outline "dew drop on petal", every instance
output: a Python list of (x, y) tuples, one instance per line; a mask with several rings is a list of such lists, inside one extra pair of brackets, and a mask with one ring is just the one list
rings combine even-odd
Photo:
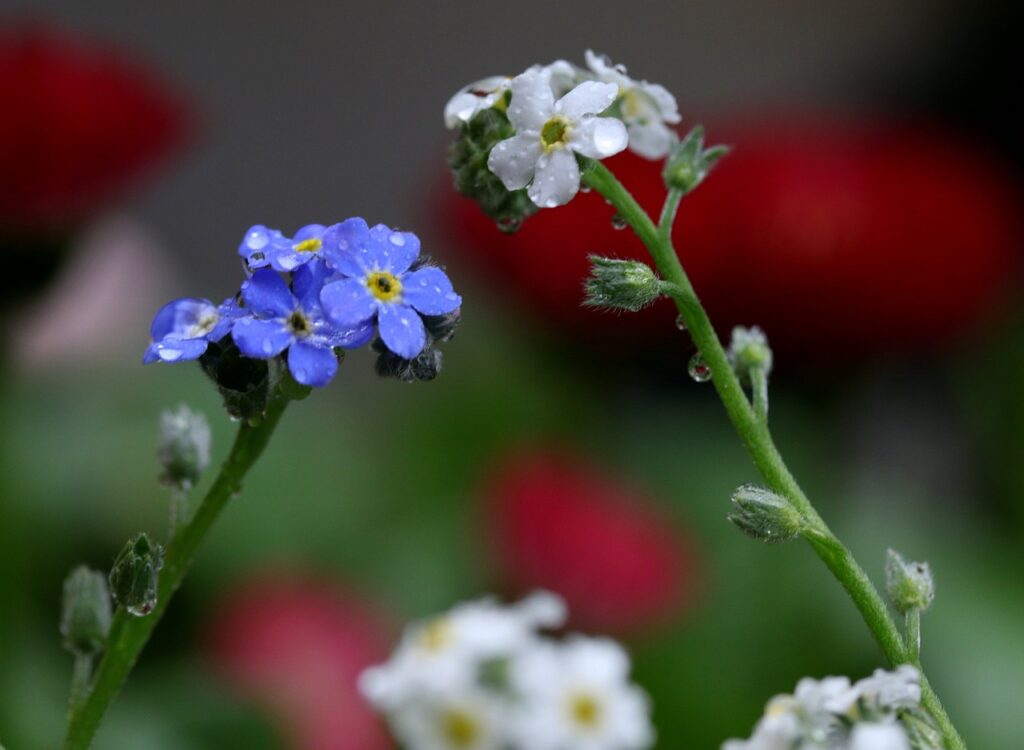
[(260, 226), (255, 226), (250, 229), (245, 238), (245, 243), (248, 248), (252, 250), (257, 250), (262, 248), (269, 242), (270, 236), (269, 232), (266, 227)]
[(294, 373), (295, 379), (300, 383), (307, 380), (307, 370), (299, 368)]
[(181, 350), (161, 347), (158, 351), (158, 355), (161, 360), (167, 362), (172, 362), (176, 361), (182, 357), (183, 353)]
[(405, 245), (406, 241), (404, 237), (400, 234), (395, 233), (390, 235), (389, 240), (393, 245), (400, 247)]
[(559, 205), (558, 201), (553, 197), (545, 200), (545, 207), (550, 208), (554, 208)]
[(270, 355), (273, 351), (273, 345), (272, 341), (268, 338), (263, 340), (262, 346), (262, 350), (265, 354)]
[(693, 380), (699, 383), (706, 382), (712, 378), (712, 373), (711, 369), (699, 352), (692, 356), (688, 364), (688, 374)]
[(614, 230), (624, 230), (628, 225), (628, 221), (620, 213), (616, 212), (611, 219), (611, 224)]

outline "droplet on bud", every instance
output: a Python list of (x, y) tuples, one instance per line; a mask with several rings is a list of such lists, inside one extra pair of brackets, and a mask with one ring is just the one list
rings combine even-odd
[(712, 378), (712, 372), (710, 367), (699, 352), (692, 356), (688, 364), (688, 375), (695, 381), (701, 383), (706, 382)]
[(521, 227), (524, 220), (520, 217), (504, 217), (496, 221), (496, 225), (499, 231), (510, 234), (517, 232)]
[(624, 230), (628, 225), (628, 221), (620, 213), (616, 212), (611, 218), (611, 222), (613, 229), (618, 230)]

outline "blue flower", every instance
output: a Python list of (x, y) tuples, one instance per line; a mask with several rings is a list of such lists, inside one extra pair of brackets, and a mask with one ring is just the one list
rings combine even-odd
[(287, 238), (279, 230), (272, 230), (262, 225), (255, 225), (247, 231), (238, 251), (251, 271), (268, 265), (280, 272), (291, 272), (320, 255), (325, 226), (317, 224), (303, 226), (292, 238)]
[(434, 316), (449, 314), (461, 306), (461, 297), (455, 293), (446, 273), (435, 267), (423, 267), (413, 271), (409, 270), (419, 255), (420, 241), (413, 233), (395, 231), (381, 224), (370, 228), (363, 219), (353, 218), (329, 228), (323, 235), (323, 250), (327, 263), (342, 276), (326, 283), (320, 297), (325, 314), (336, 325), (343, 328), (371, 324), (376, 320), (382, 340), (389, 349), (404, 359), (414, 359), (426, 346), (426, 330), (420, 315)]
[(316, 261), (301, 266), (295, 271), (291, 289), (275, 271), (267, 268), (256, 270), (251, 278), (242, 285), (242, 299), (249, 314), (236, 320), (231, 329), (233, 339), (244, 356), (260, 359), (270, 359), (288, 349), (288, 367), (296, 381), (304, 385), (319, 387), (327, 385), (337, 373), (338, 363), (333, 348), (354, 348), (364, 345), (372, 338), (373, 328), (369, 322), (344, 326), (334, 326), (324, 317), (319, 298), (325, 280), (330, 272), (322, 262)]
[(210, 342), (216, 342), (223, 338), (230, 329), (237, 312), (234, 299), (230, 298), (218, 307), (208, 300), (199, 298), (180, 298), (169, 303), (158, 311), (150, 328), (151, 342), (143, 356), (143, 363), (184, 361), (197, 359), (205, 352)]

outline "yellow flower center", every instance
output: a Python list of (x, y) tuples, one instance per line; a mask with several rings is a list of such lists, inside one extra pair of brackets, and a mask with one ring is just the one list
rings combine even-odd
[(389, 302), (400, 296), (402, 291), (402, 285), (399, 279), (391, 273), (386, 271), (377, 271), (370, 274), (366, 279), (366, 283), (371, 293), (375, 298), (384, 302)]
[(570, 124), (568, 120), (560, 115), (556, 115), (547, 121), (543, 126), (541, 130), (541, 142), (545, 152), (565, 146), (567, 144), (570, 130)]
[(425, 650), (436, 653), (442, 650), (451, 642), (452, 638), (451, 626), (449, 622), (446, 618), (440, 617), (435, 619), (424, 625), (419, 635), (418, 640), (419, 645)]
[(441, 728), (443, 737), (452, 748), (469, 748), (476, 744), (481, 734), (481, 727), (477, 718), (465, 710), (457, 709), (448, 709), (441, 715)]
[(195, 338), (206, 335), (214, 329), (219, 319), (218, 313), (213, 313), (200, 318), (197, 322), (189, 331), (190, 337)]
[(310, 238), (297, 243), (293, 245), (293, 251), (300, 253), (313, 253), (319, 251), (322, 246), (322, 240), (319, 238)]
[(594, 696), (584, 693), (576, 693), (569, 698), (568, 705), (568, 711), (573, 722), (580, 727), (587, 730), (593, 730), (600, 724), (602, 717), (602, 709), (600, 703)]

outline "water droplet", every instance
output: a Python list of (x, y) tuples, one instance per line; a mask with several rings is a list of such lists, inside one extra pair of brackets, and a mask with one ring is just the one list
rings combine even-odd
[(273, 351), (273, 345), (272, 341), (268, 338), (263, 340), (262, 346), (262, 350), (265, 354), (270, 355)]
[(294, 371), (294, 376), (297, 381), (301, 383), (308, 379), (306, 370), (301, 368)]
[(520, 229), (524, 220), (519, 217), (504, 217), (496, 221), (497, 228), (504, 233), (514, 233)]
[(177, 349), (167, 348), (161, 346), (158, 350), (158, 355), (160, 359), (166, 362), (175, 362), (183, 356), (183, 352)]
[(592, 190), (591, 186), (586, 185), (582, 185), (580, 189), (580, 192), (586, 194), (590, 193)]
[(389, 240), (393, 245), (400, 247), (405, 245), (406, 241), (404, 237), (400, 234), (395, 233), (395, 234), (390, 235)]
[(685, 320), (682, 314), (679, 314), (676, 319), (675, 324), (677, 329), (681, 331), (687, 330), (687, 325)]
[(257, 250), (263, 247), (269, 242), (270, 236), (269, 230), (265, 226), (258, 225), (250, 228), (245, 239), (245, 243), (251, 250)]
[(138, 604), (126, 606), (127, 611), (134, 616), (141, 617), (148, 615), (152, 612), (156, 604), (156, 599), (148, 600)]
[(628, 225), (627, 220), (620, 213), (616, 212), (611, 219), (611, 224), (614, 230), (621, 230), (625, 229)]
[(692, 356), (688, 364), (688, 372), (690, 377), (695, 381), (700, 383), (705, 382), (711, 379), (712, 373), (711, 369), (705, 361), (699, 352)]
[(553, 208), (559, 206), (557, 199), (553, 198), (548, 198), (545, 202), (545, 207), (549, 208)]

